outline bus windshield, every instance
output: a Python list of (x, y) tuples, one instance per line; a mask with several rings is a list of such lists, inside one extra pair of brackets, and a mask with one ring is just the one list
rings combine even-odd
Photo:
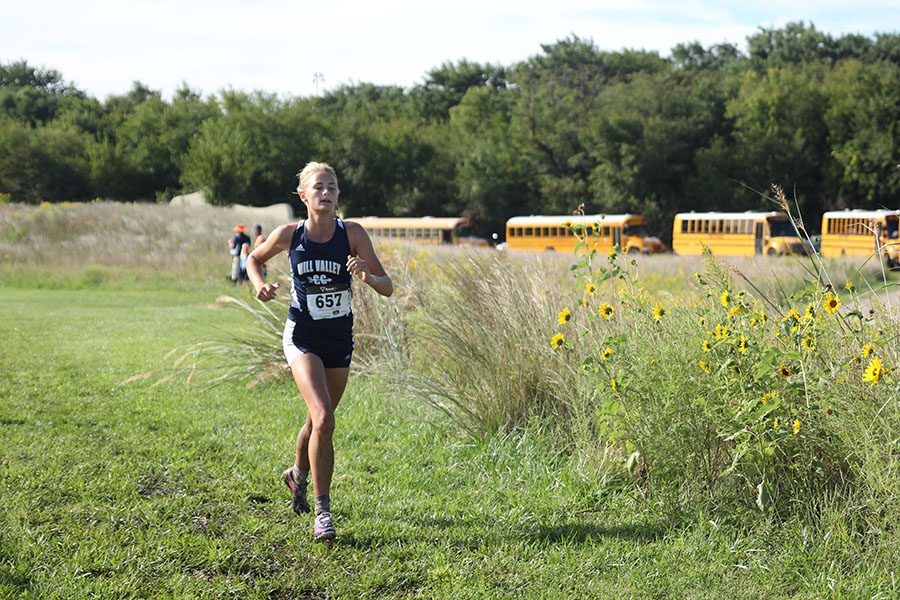
[(465, 238), (472, 237), (473, 233), (471, 225), (457, 225), (454, 229), (454, 236), (461, 238)]
[(895, 216), (894, 218), (888, 217), (886, 224), (886, 234), (888, 239), (898, 239), (898, 225), (900, 225), (900, 221)]
[(645, 225), (627, 225), (623, 228), (623, 232), (625, 236), (639, 236), (644, 237), (648, 236)]
[(790, 221), (786, 219), (770, 219), (768, 220), (771, 237), (796, 237), (797, 235)]

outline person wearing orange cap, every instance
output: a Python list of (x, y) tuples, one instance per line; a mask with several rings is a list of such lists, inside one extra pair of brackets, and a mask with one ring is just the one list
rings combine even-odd
[(233, 228), (234, 236), (230, 238), (228, 243), (231, 257), (232, 255), (232, 266), (230, 278), (234, 283), (240, 283), (247, 280), (246, 271), (241, 268), (241, 252), (245, 243), (249, 247), (251, 240), (246, 234), (246, 226), (242, 223), (240, 223)]

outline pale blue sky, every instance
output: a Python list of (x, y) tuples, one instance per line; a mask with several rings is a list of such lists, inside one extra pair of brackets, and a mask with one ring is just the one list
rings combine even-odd
[(420, 0), (320, 0), (314, 3), (306, 0), (0, 0), (0, 62), (25, 59), (32, 65), (58, 69), (66, 79), (98, 99), (127, 92), (136, 79), (169, 97), (182, 81), (207, 96), (223, 89), (262, 90), (282, 95), (305, 96), (316, 94), (315, 72), (323, 74), (320, 91), (349, 83), (368, 82), (408, 87), (422, 82), (426, 72), (444, 62), (464, 59), (507, 66), (540, 53), (541, 46), (572, 35), (591, 39), (603, 50), (640, 49), (655, 50), (665, 57), (677, 43), (695, 41), (708, 45), (730, 41), (745, 50), (747, 37), (762, 27), (781, 27), (792, 21), (804, 21), (831, 35), (895, 33), (900, 29), (900, 0), (763, 0), (745, 1), (677, 0), (451, 0), (447, 2)]

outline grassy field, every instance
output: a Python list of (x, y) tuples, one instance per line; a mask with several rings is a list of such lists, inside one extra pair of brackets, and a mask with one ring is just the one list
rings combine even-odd
[[(896, 525), (848, 502), (848, 496), (821, 499), (808, 509), (766, 513), (707, 502), (685, 503), (675, 490), (640, 486), (602, 465), (603, 456), (557, 444), (538, 418), (491, 434), (466, 435), (458, 420), (412, 394), (399, 393), (393, 371), (422, 358), (394, 356), (389, 368), (357, 370), (338, 413), (336, 437), (337, 469), (332, 495), (339, 537), (333, 545), (312, 542), (311, 521), (294, 515), (279, 475), (291, 460), (293, 441), (305, 412), (292, 384), (283, 380), (249, 389), (243, 380), (210, 385), (204, 375), (185, 381), (185, 370), (172, 371), (171, 349), (254, 330), (250, 313), (222, 308), (215, 297), (234, 291), (213, 267), (192, 272), (178, 249), (172, 269), (153, 270), (142, 264), (105, 264), (94, 278), (50, 260), (9, 260), (0, 272), (0, 441), (0, 597), (53, 598), (90, 597), (381, 598), (589, 597), (728, 598), (790, 597), (887, 598), (900, 595)], [(386, 249), (401, 290), (387, 305), (401, 315), (427, 305), (436, 289), (417, 289), (415, 273), (433, 272), (436, 279), (456, 274), (434, 266), (453, 257)], [(641, 262), (659, 293), (672, 294), (671, 269)], [(540, 275), (554, 271), (555, 258), (542, 257), (524, 268)], [(700, 302), (696, 288), (682, 282), (679, 302)], [(392, 325), (388, 314), (378, 325), (367, 308), (367, 332)], [(414, 318), (400, 344), (429, 324)], [(536, 345), (549, 350), (547, 327), (540, 325)], [(215, 264), (215, 248), (200, 264)]]

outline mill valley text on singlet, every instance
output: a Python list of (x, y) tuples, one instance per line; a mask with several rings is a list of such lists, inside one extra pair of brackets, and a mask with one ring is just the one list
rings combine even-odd
[(334, 235), (327, 242), (317, 243), (309, 240), (306, 234), (305, 221), (299, 222), (293, 236), (289, 256), (292, 276), (291, 305), (288, 318), (296, 322), (299, 329), (320, 331), (334, 338), (350, 339), (352, 335), (351, 286), (351, 276), (346, 266), (347, 257), (351, 254), (345, 223), (337, 218)]

